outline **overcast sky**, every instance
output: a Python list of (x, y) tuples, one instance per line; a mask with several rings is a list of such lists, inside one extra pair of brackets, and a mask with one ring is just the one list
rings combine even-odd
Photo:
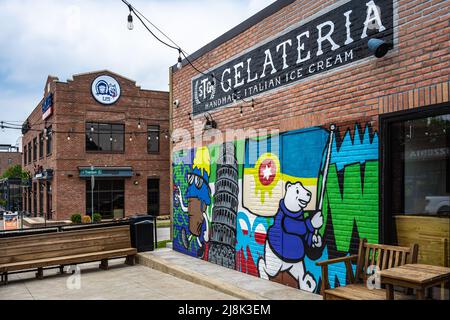
[[(145, 89), (168, 90), (168, 67), (175, 64), (177, 60), (177, 53), (157, 42), (136, 19), (134, 31), (127, 31), (126, 24), (129, 9), (119, 0), (0, 0), (0, 121), (15, 121), (22, 123), (43, 97), (43, 88), (48, 75), (58, 76), (61, 81), (65, 81), (75, 74), (107, 69), (134, 80)], [(275, 0), (129, 0), (136, 8), (173, 39), (185, 50), (192, 53), (273, 2)], [(21, 134), (18, 130), (0, 130), (0, 144), (16, 144)]]

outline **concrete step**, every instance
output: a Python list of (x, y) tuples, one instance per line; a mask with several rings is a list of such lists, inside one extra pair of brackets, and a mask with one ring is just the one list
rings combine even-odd
[(322, 300), (322, 296), (291, 288), (271, 281), (265, 280), (233, 270), (179, 253), (167, 248), (158, 250), (153, 252), (141, 253), (137, 255), (137, 262), (148, 267), (203, 286), (232, 296), (244, 300)]

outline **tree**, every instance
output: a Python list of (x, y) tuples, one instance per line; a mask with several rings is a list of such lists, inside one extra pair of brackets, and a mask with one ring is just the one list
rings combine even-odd
[(13, 178), (22, 179), (24, 180), (29, 178), (29, 176), (27, 172), (23, 171), (21, 165), (16, 165), (8, 168), (5, 172), (2, 177), (4, 179)]

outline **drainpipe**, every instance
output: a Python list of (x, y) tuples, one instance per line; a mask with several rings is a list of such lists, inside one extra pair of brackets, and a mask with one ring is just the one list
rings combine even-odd
[(173, 130), (173, 106), (174, 108), (173, 101), (174, 101), (173, 96), (173, 70), (171, 66), (169, 69), (169, 128), (169, 147), (170, 145), (169, 152), (169, 165), (170, 175), (169, 173), (170, 185), (169, 183), (170, 191), (169, 193), (170, 195), (169, 199), (170, 203), (169, 207), (170, 213), (170, 239), (173, 244), (173, 224), (174, 220), (173, 211), (173, 168), (172, 164), (173, 146), (173, 140), (172, 136)]

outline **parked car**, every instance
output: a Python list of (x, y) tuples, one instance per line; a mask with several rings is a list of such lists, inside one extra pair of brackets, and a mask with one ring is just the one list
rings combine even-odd
[(426, 197), (427, 204), (425, 208), (425, 212), (431, 214), (449, 214), (450, 212), (450, 197), (448, 196), (430, 196)]

